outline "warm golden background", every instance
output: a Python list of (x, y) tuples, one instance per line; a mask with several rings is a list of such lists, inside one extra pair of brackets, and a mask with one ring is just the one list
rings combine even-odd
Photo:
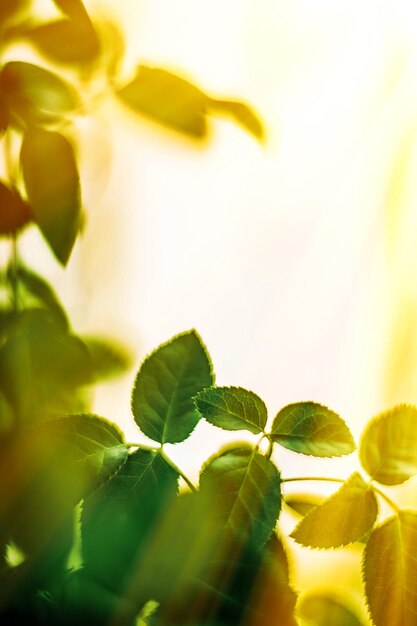
[[(85, 232), (66, 271), (53, 264), (39, 234), (31, 231), (26, 237), (26, 254), (32, 264), (49, 273), (70, 309), (76, 330), (102, 331), (129, 341), (139, 362), (152, 348), (184, 329), (197, 328), (212, 354), (218, 383), (246, 386), (264, 398), (272, 414), (288, 402), (311, 399), (326, 404), (345, 418), (357, 437), (370, 416), (398, 402), (417, 402), (417, 176), (417, 6), (413, 0), (313, 0), (175, 0), (98, 0), (85, 3), (92, 13), (117, 17), (126, 36), (125, 76), (130, 77), (137, 62), (170, 68), (214, 95), (241, 98), (253, 105), (265, 122), (268, 138), (264, 147), (228, 121), (213, 121), (211, 139), (202, 148), (135, 117), (105, 98), (92, 119), (79, 122), (84, 137), (80, 152), (87, 221)], [(317, 585), (317, 567), (335, 587), (351, 584), (356, 603), (360, 602), (359, 574), (322, 553), (304, 550), (305, 561), (297, 569), (298, 585)], [(130, 417), (130, 392), (134, 370), (123, 381), (103, 386), (97, 393), (96, 411), (125, 425), (131, 439), (137, 436)], [(222, 438), (203, 424), (180, 450), (174, 449), (171, 456), (195, 477), (202, 459), (217, 449)], [(349, 475), (354, 460), (314, 461), (283, 451), (280, 459), (284, 475), (320, 474)], [(417, 506), (416, 483), (412, 481), (397, 492), (410, 505)], [(358, 554), (351, 550), (339, 557), (360, 567)]]

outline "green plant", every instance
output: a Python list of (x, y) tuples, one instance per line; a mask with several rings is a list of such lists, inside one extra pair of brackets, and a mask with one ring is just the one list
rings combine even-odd
[[(29, 0), (3, 0), (0, 7), (0, 55), (12, 54), (16, 43), (29, 44), (43, 59), (43, 65), (12, 59), (0, 66), (0, 125), (6, 165), (0, 188), (0, 235), (10, 242), (10, 257), (1, 272), (0, 299), (0, 623), (60, 624), (130, 624), (210, 626), (300, 625), (357, 626), (362, 623), (343, 601), (325, 593), (298, 597), (291, 584), (286, 549), (276, 529), (283, 503), (304, 515), (291, 536), (300, 544), (315, 548), (335, 548), (356, 542), (364, 543), (363, 575), (370, 614), (376, 626), (415, 626), (417, 611), (414, 584), (414, 554), (417, 544), (417, 512), (403, 511), (375, 484), (398, 485), (417, 473), (417, 409), (404, 405), (375, 417), (364, 430), (358, 456), (368, 478), (357, 472), (345, 481), (336, 478), (286, 477), (272, 455), (278, 445), (307, 456), (330, 457), (353, 453), (356, 444), (340, 416), (315, 402), (302, 402), (284, 407), (268, 425), (266, 404), (254, 393), (238, 387), (216, 387), (209, 355), (194, 330), (178, 336), (152, 353), (140, 367), (132, 394), (132, 412), (138, 428), (156, 444), (127, 443), (117, 425), (90, 413), (90, 389), (97, 381), (124, 370), (131, 362), (129, 351), (114, 342), (95, 337), (80, 337), (73, 331), (67, 313), (51, 286), (22, 260), (17, 246), (21, 232), (32, 225), (39, 228), (57, 261), (66, 266), (83, 222), (75, 116), (94, 113), (97, 100), (113, 97), (132, 110), (197, 141), (207, 137), (209, 115), (218, 113), (230, 116), (261, 141), (264, 128), (251, 108), (240, 102), (211, 98), (191, 83), (165, 69), (140, 66), (130, 81), (122, 77), (123, 38), (116, 25), (91, 19), (80, 0), (52, 0), (58, 15), (49, 21), (34, 13)], [(166, 447), (186, 440), (202, 418), (223, 430), (247, 431), (257, 439), (225, 447), (203, 464), (198, 488), (170, 459)], [(287, 482), (325, 479), (342, 485), (328, 500), (285, 494)], [(381, 497), (393, 509), (394, 515), (378, 524)]]

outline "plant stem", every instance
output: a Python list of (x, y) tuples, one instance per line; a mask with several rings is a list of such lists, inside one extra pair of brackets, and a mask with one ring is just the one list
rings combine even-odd
[(269, 443), (268, 448), (265, 455), (267, 459), (270, 459), (272, 455), (274, 444), (273, 440), (271, 439), (269, 439)]
[(129, 447), (142, 449), (148, 451), (159, 452), (160, 448), (156, 447), (149, 446), (139, 443), (133, 443), (129, 442), (125, 444)]
[(159, 453), (164, 460), (178, 473), (188, 486), (193, 492), (197, 492), (197, 490), (193, 483), (191, 481), (174, 462), (166, 455), (161, 446), (161, 448), (158, 449)]
[(383, 499), (396, 514), (400, 514), (400, 510), (398, 506), (383, 492), (372, 484), (372, 488), (374, 491), (376, 493)]
[(346, 481), (343, 479), (327, 477), (292, 477), (290, 478), (283, 478), (281, 479), (281, 483), (293, 482), (304, 481), (323, 481), (328, 482), (343, 483)]

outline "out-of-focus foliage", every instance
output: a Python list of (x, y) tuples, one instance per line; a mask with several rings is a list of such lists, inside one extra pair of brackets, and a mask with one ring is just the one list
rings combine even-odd
[(363, 626), (363, 622), (359, 618), (354, 610), (346, 603), (342, 601), (328, 592), (319, 592), (302, 596), (297, 607), (298, 613), (302, 618), (301, 625), (312, 626), (349, 626)]

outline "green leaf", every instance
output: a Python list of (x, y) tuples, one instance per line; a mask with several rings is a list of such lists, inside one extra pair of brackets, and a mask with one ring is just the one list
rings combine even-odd
[(355, 450), (355, 444), (352, 436), (344, 421), (335, 413), (326, 407), (314, 402), (301, 402), (285, 406), (276, 416), (272, 426), (271, 439), (286, 448), (299, 453), (321, 457), (331, 457), (349, 454)]
[(285, 497), (284, 501), (287, 506), (294, 512), (303, 517), (313, 509), (322, 504), (325, 499), (321, 496), (310, 494), (292, 494)]
[(195, 403), (202, 416), (209, 422), (221, 428), (228, 430), (247, 430), (256, 434), (264, 431), (267, 419), (267, 410), (265, 404), (257, 395), (252, 392), (239, 387), (213, 387), (203, 390), (195, 396)]
[(69, 327), (67, 316), (62, 304), (53, 289), (45, 279), (27, 267), (19, 264), (16, 270), (16, 274), (20, 289), (23, 289), (39, 303), (43, 304), (48, 311), (67, 328)]
[(188, 437), (198, 423), (200, 416), (194, 405), (192, 398), (200, 391), (214, 383), (210, 360), (204, 345), (194, 330), (177, 336), (167, 343), (160, 346), (144, 361), (137, 375), (132, 395), (132, 411), (138, 426), (148, 437), (161, 443), (174, 443), (182, 441)]
[(124, 373), (132, 364), (132, 356), (126, 347), (108, 339), (95, 337), (81, 337), (89, 352), (92, 363), (93, 373), (96, 380), (106, 380)]
[(294, 539), (302, 545), (314, 548), (334, 548), (343, 546), (361, 539), (370, 531), (376, 520), (378, 512), (378, 504), (372, 488), (365, 483), (359, 473), (355, 472), (340, 488), (336, 493), (306, 514), (291, 534)]
[(201, 491), (211, 494), (213, 507), (218, 523), (238, 536), (251, 536), (255, 545), (262, 547), (270, 537), (280, 512), (281, 504), (280, 475), (274, 464), (255, 449), (241, 447), (230, 450), (212, 459), (204, 468), (200, 478)]
[(129, 456), (128, 460), (112, 478), (84, 501), (81, 523), (82, 541), (82, 550), (86, 571), (96, 579), (114, 590), (122, 590), (131, 579), (132, 574), (138, 568), (149, 543), (163, 521), (171, 504), (176, 499), (178, 475), (165, 461), (158, 452), (139, 450)]
[(16, 233), (32, 220), (32, 214), (30, 208), (26, 202), (22, 199), (18, 192), (14, 188), (10, 188), (0, 181), (0, 236), (9, 236)]
[(89, 414), (81, 414), (54, 418), (46, 420), (36, 427), (36, 432), (40, 433), (54, 443), (55, 451), (59, 448), (59, 462), (71, 467), (70, 480), (82, 475), (84, 484), (82, 497), (112, 476), (127, 459), (128, 451), (121, 432), (115, 425), (100, 417)]
[(38, 129), (33, 129), (25, 133), (21, 151), (21, 161), (24, 180), (30, 204), (36, 221), (56, 257), (62, 265), (66, 265), (68, 261), (80, 227), (81, 201), (80, 183), (76, 160), (72, 145), (64, 136), (56, 132), (51, 132)]
[(402, 404), (380, 414), (373, 418), (366, 427), (362, 435), (359, 450), (359, 457), (363, 467), (373, 479), (385, 485), (398, 485), (417, 473), (417, 408), (410, 405)]
[(371, 616), (375, 626), (415, 626), (417, 622), (417, 596), (415, 588), (416, 574), (417, 530), (417, 513), (413, 512), (403, 511), (398, 515), (392, 517), (373, 530), (366, 545), (363, 560), (363, 575), (367, 600)]
[(231, 117), (247, 131), (260, 141), (265, 140), (265, 131), (262, 122), (253, 110), (249, 106), (242, 102), (236, 101), (209, 99), (208, 104), (209, 109), (214, 111), (214, 113), (220, 112)]
[(39, 25), (28, 29), (25, 34), (33, 45), (43, 54), (57, 63), (73, 65), (77, 66), (94, 61), (98, 57), (100, 50), (100, 44), (96, 33), (90, 21), (85, 19), (78, 21), (71, 19), (63, 19)]
[(321, 593), (312, 593), (302, 596), (297, 606), (297, 613), (306, 620), (308, 626), (364, 626), (364, 622), (358, 618), (355, 611), (347, 604), (345, 600), (343, 602), (328, 592)]
[(80, 100), (74, 88), (55, 74), (36, 65), (20, 61), (12, 61), (4, 65), (0, 75), (0, 91), (5, 99), (11, 113), (12, 119), (19, 124), (22, 119), (26, 124), (54, 122), (67, 115), (76, 111), (80, 105)]
[(117, 94), (121, 101), (137, 112), (146, 116), (163, 125), (197, 139), (205, 137), (207, 133), (206, 115), (207, 111), (207, 97), (202, 91), (186, 80), (166, 70), (158, 68), (152, 68), (140, 65), (133, 80), (120, 89)]

